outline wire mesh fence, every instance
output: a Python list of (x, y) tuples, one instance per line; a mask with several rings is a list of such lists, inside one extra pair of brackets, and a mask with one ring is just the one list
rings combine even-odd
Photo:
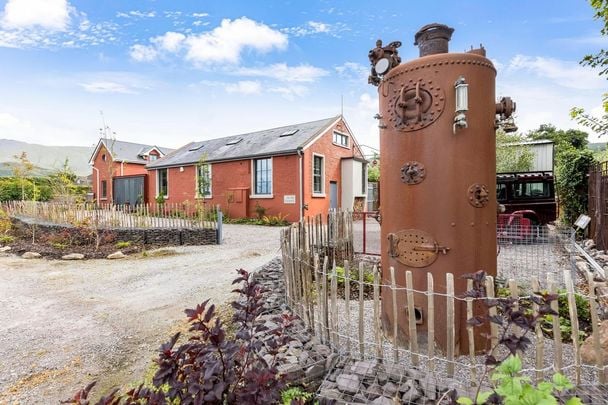
[[(306, 234), (308, 228), (300, 226), (285, 230), (282, 236), (282, 253), (288, 303), (320, 340), (329, 345), (345, 359), (344, 365), (365, 359), (385, 366), (392, 364), (400, 368), (403, 377), (415, 369), (433, 378), (458, 386), (461, 393), (475, 390), (485, 370), (485, 357), (478, 354), (494, 346), (499, 338), (499, 328), (493, 324), (486, 343), (476, 346), (478, 339), (471, 338), (466, 342), (457, 342), (455, 328), (466, 328), (470, 338), (474, 332), (471, 325), (460, 325), (455, 321), (454, 310), (459, 307), (471, 314), (476, 300), (454, 291), (454, 276), (449, 272), (439, 279), (428, 273), (427, 289), (415, 289), (411, 283), (411, 273), (406, 278), (406, 285), (397, 285), (392, 277), (382, 277), (377, 266), (366, 267), (362, 262), (352, 267), (353, 254), (337, 255), (347, 260), (341, 262), (330, 256), (310, 249), (310, 235)], [(540, 310), (530, 299), (535, 292), (548, 291), (560, 297), (550, 305), (562, 316), (545, 316), (528, 335), (532, 345), (523, 356), (523, 372), (537, 381), (543, 380), (560, 371), (578, 385), (605, 383), (606, 369), (600, 342), (598, 310), (599, 302), (608, 297), (596, 294), (597, 282), (592, 275), (576, 273), (572, 256), (573, 230), (550, 227), (522, 228), (512, 224), (508, 229), (499, 227), (497, 231), (498, 277), (486, 277), (486, 292), (488, 297), (514, 297), (517, 305), (535, 314)], [(382, 300), (394, 300), (401, 294), (407, 296), (407, 313), (414, 315), (413, 294), (426, 296), (426, 328), (421, 329), (414, 316), (408, 318), (408, 324), (387, 331), (382, 325)], [(368, 397), (377, 390), (377, 376), (369, 375), (365, 384), (362, 379), (356, 392), (340, 392), (341, 400)], [(440, 340), (434, 324), (440, 319), (447, 319), (447, 335)], [(581, 345), (585, 336), (591, 336), (586, 358), (581, 353)], [(438, 313), (435, 308), (440, 301), (447, 302), (447, 314)], [(585, 312), (589, 321), (579, 323), (579, 312)], [(435, 344), (439, 340), (447, 341), (447, 347)], [(405, 333), (407, 337), (405, 343), (399, 336)], [(459, 350), (470, 354), (458, 356)], [(467, 345), (467, 351), (458, 345)], [(588, 393), (591, 399), (597, 393)], [(394, 272), (393, 268), (382, 271)]]

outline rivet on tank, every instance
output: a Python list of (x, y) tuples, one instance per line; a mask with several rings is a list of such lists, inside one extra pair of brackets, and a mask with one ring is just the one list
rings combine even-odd
[[(369, 83), (378, 87), (379, 99), (380, 159), (381, 180), (380, 185), (381, 215), (382, 285), (391, 285), (391, 267), (398, 286), (395, 312), (390, 287), (382, 290), (382, 321), (384, 330), (390, 335), (397, 325), (399, 344), (406, 345), (410, 339), (408, 326), (410, 316), (415, 318), (418, 344), (427, 344), (428, 319), (427, 308), (427, 273), (431, 273), (434, 280), (434, 343), (436, 348), (446, 350), (449, 336), (455, 342), (456, 354), (467, 354), (469, 349), (466, 322), (467, 318), (466, 301), (458, 299), (467, 290), (466, 280), (460, 276), (482, 270), (495, 277), (497, 264), (496, 221), (497, 215), (495, 130), (499, 125), (507, 132), (517, 130), (512, 117), (516, 104), (506, 96), (496, 103), (495, 88), (496, 70), (482, 46), (463, 53), (450, 53), (447, 46), (455, 29), (442, 24), (433, 23), (422, 27), (415, 35), (415, 44), (419, 47), (419, 58), (402, 63), (398, 51), (402, 44), (398, 40), (385, 46), (380, 39), (369, 53), (371, 68)], [(448, 324), (447, 276), (448, 272), (454, 275), (455, 297), (453, 327)], [(412, 271), (414, 311), (408, 311), (406, 271)], [(475, 328), (475, 347), (482, 351), (485, 346), (484, 328)], [(486, 309), (479, 303), (475, 303), (474, 314), (482, 314)]]

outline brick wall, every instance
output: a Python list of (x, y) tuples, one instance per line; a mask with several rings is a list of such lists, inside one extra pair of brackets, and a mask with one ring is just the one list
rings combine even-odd
[[(352, 136), (343, 122), (339, 121), (336, 125), (327, 131), (314, 143), (304, 150), (304, 189), (305, 201), (308, 205), (308, 209), (305, 215), (315, 215), (319, 213), (326, 214), (330, 207), (330, 182), (334, 180), (337, 184), (338, 192), (337, 200), (339, 205), (341, 200), (341, 158), (351, 157), (355, 156), (362, 157), (359, 151), (355, 148)], [(323, 155), (325, 160), (324, 197), (317, 197), (313, 196), (312, 174), (313, 166), (313, 157), (314, 153)], [(333, 130), (349, 135), (349, 144), (347, 148), (333, 144)]]
[[(93, 164), (97, 170), (93, 169), (92, 172), (93, 193), (95, 194), (95, 198), (101, 203), (112, 203), (112, 178), (118, 176), (144, 175), (148, 173), (143, 164), (113, 162), (110, 154), (104, 145), (101, 145), (96, 156), (94, 157)], [(102, 181), (107, 181), (107, 193), (104, 199), (101, 194)]]

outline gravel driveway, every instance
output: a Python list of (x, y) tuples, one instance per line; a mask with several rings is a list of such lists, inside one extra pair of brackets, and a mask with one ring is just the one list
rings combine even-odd
[(178, 247), (174, 256), (129, 258), (115, 261), (95, 260), (77, 262), (37, 260), (26, 260), (16, 256), (0, 257), (0, 404), (52, 404), (69, 397), (77, 390), (94, 380), (98, 381), (99, 390), (105, 392), (114, 385), (135, 382), (142, 377), (160, 344), (167, 340), (184, 318), (183, 310), (209, 298), (216, 303), (225, 302), (230, 296), (231, 284), (236, 268), (255, 270), (279, 254), (279, 228), (238, 225), (224, 225), (224, 244), (218, 246)]

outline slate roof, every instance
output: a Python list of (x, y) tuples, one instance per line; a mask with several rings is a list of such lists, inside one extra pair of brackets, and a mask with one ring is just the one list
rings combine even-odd
[(254, 132), (197, 142), (192, 142), (156, 161), (148, 163), (147, 169), (195, 164), (203, 157), (206, 162), (223, 161), (250, 158), (258, 156), (267, 156), (291, 154), (296, 153), (298, 149), (303, 147), (327, 129), (341, 117), (335, 116), (330, 118), (304, 123), (291, 125)]
[(165, 155), (175, 150), (173, 149), (151, 145), (141, 144), (123, 141), (101, 138), (91, 157), (91, 163), (96, 155), (101, 144), (104, 144), (111, 154), (114, 161), (133, 163), (145, 164), (150, 161), (143, 159), (143, 155), (150, 151), (151, 149), (156, 148), (164, 155)]

